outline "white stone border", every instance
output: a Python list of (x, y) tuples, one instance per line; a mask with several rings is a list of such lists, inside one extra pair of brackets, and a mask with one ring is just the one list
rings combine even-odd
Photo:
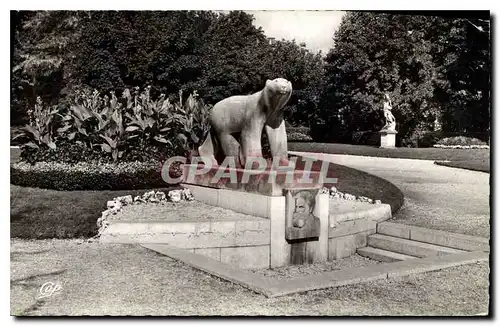
[(320, 192), (321, 193), (329, 194), (330, 199), (331, 198), (335, 198), (354, 201), (365, 202), (372, 204), (382, 204), (381, 200), (376, 200), (369, 198), (365, 196), (356, 196), (352, 194), (340, 192), (336, 187), (332, 186), (330, 189), (323, 187)]
[(114, 198), (107, 202), (107, 209), (103, 211), (101, 217), (97, 220), (98, 234), (93, 238), (99, 238), (107, 227), (109, 226), (109, 221), (108, 219), (110, 215), (116, 215), (122, 208), (124, 206), (135, 204), (154, 203), (159, 204), (163, 204), (167, 202), (193, 201), (194, 197), (189, 189), (182, 189), (170, 190), (166, 196), (164, 192), (153, 190), (145, 193), (141, 196), (132, 197), (132, 195), (128, 195)]

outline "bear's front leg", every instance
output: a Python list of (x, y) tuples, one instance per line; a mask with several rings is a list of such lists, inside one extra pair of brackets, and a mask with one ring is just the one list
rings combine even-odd
[(241, 163), (245, 168), (250, 169), (260, 166), (258, 162), (252, 162), (252, 166), (247, 167), (246, 164), (249, 158), (263, 158), (261, 141), (262, 131), (262, 126), (255, 123), (253, 125), (243, 129), (241, 133), (242, 152)]
[(285, 122), (283, 119), (277, 128), (273, 128), (267, 124), (265, 127), (269, 142), (270, 146), (271, 153), (274, 160), (279, 160), (279, 166), (288, 166), (289, 164), (287, 145), (287, 138), (285, 126)]

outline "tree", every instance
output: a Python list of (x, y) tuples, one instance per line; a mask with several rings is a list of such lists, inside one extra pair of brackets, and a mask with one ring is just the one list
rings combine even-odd
[(201, 68), (196, 57), (195, 52), (202, 42), (202, 37), (215, 18), (214, 14), (210, 12), (182, 11), (120, 11), (116, 12), (106, 11), (104, 12), (92, 12), (90, 17), (86, 20), (78, 58), (78, 69), (81, 83), (105, 91), (122, 88), (126, 86), (137, 86), (152, 85), (155, 91), (165, 93), (175, 93), (185, 84), (190, 82), (199, 77)]
[(272, 76), (285, 78), (291, 82), (293, 86), (293, 93), (287, 105), (288, 109), (284, 112), (288, 122), (295, 125), (301, 125), (308, 126), (318, 107), (320, 95), (323, 89), (324, 71), (324, 63), (320, 53), (316, 54), (312, 53), (306, 49), (306, 44), (297, 44), (294, 40), (290, 41), (284, 40), (271, 42), (270, 53), (267, 58), (266, 63)]
[(441, 89), (441, 94), (445, 93), (442, 99), (448, 103), (445, 114), (444, 125), (446, 129), (460, 132), (483, 131), (489, 130), (490, 116), (490, 74), (491, 70), (489, 21), (481, 19), (465, 19), (461, 18), (453, 21), (450, 31), (452, 48), (447, 51), (447, 60), (444, 64), (446, 75), (449, 81), (448, 88)]
[(448, 110), (457, 113), (457, 107), (450, 107), (446, 100), (461, 92), (453, 84), (462, 79), (450, 75), (454, 66), (461, 74), (470, 75), (464, 72), (462, 57), (468, 52), (463, 49), (475, 47), (460, 41), (463, 46), (455, 47), (454, 37), (470, 39), (456, 26), (461, 24), (453, 19), (431, 16), (402, 15), (362, 12), (350, 12), (345, 15), (340, 27), (335, 34), (335, 47), (326, 55), (328, 86), (322, 100), (324, 109), (319, 116), (326, 122), (340, 126), (344, 133), (351, 133), (358, 130), (378, 130), (382, 125), (381, 111), (383, 95), (387, 91), (392, 99), (400, 136), (408, 139), (424, 131), (432, 129), (432, 122)]
[(221, 14), (204, 35), (202, 44), (197, 53), (201, 60), (202, 69), (200, 78), (191, 86), (199, 89), (200, 95), (209, 103), (214, 103), (228, 96), (240, 94), (248, 94), (260, 90), (263, 86), (266, 78), (270, 77), (270, 73), (267, 69), (265, 62), (268, 58), (270, 49), (268, 41), (261, 28), (256, 28), (253, 24), (253, 16), (241, 11), (233, 11), (228, 14)]
[(106, 93), (112, 90), (119, 94), (123, 88), (151, 86), (151, 95), (176, 94), (181, 90), (188, 92), (196, 90), (206, 103), (213, 104), (228, 96), (253, 93), (262, 89), (266, 80), (281, 77), (289, 79), (293, 83), (294, 92), (287, 111), (287, 120), (295, 124), (307, 124), (317, 105), (323, 77), (323, 62), (321, 56), (313, 54), (306, 50), (305, 45), (285, 40), (274, 42), (267, 38), (262, 29), (253, 25), (253, 15), (240, 11), (234, 11), (224, 14), (207, 11), (93, 11), (89, 12), (32, 12), (16, 19), (16, 30), (20, 34), (15, 45), (17, 74), (16, 85), (20, 84), (21, 76), (33, 84), (32, 77), (39, 86), (41, 79), (48, 78), (51, 93), (38, 89), (30, 97), (44, 93), (51, 102), (63, 103), (79, 87), (90, 87)]
[[(23, 11), (11, 13), (11, 27), (14, 38), (12, 44), (13, 68), (12, 73), (13, 97), (12, 106), (15, 113), (35, 104), (37, 96), (41, 96), (45, 102), (56, 103), (59, 98), (60, 92), (64, 85), (63, 80), (67, 78), (70, 71), (69, 67), (74, 54), (72, 50), (79, 37), (79, 23), (85, 12), (71, 11), (39, 11), (35, 12)], [(14, 120), (17, 115), (13, 114)]]

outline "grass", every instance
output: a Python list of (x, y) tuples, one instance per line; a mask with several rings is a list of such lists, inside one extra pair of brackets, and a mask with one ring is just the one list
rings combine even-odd
[[(73, 240), (45, 240), (27, 241), (13, 239), (11, 243), (11, 314), (18, 316), (99, 315), (146, 315), (163, 316), (167, 315), (190, 316), (222, 315), (227, 316), (347, 316), (464, 316), (488, 312), (489, 294), (489, 263), (485, 262), (460, 266), (399, 279), (374, 281), (366, 283), (301, 293), (275, 298), (266, 298), (239, 286), (194, 269), (182, 263), (135, 245), (126, 245), (91, 243)], [(38, 299), (40, 287), (46, 282), (61, 284), (60, 294), (43, 299)]]
[(489, 161), (490, 157), (490, 149), (454, 149), (432, 148), (410, 148), (400, 147), (389, 149), (370, 146), (327, 143), (294, 143), (292, 142), (288, 144), (289, 151), (312, 152), (331, 154), (341, 154), (365, 156), (410, 159), (461, 161)]
[[(16, 237), (28, 239), (35, 239), (58, 238), (62, 239), (73, 238), (88, 238), (97, 234), (96, 222), (106, 208), (107, 201), (119, 196), (130, 195), (141, 195), (148, 190), (96, 191), (58, 191), (45, 189), (22, 187), (11, 185), (10, 191), (11, 197), (11, 237)], [(155, 189), (161, 191), (167, 191), (173, 188)]]
[[(332, 178), (337, 178), (337, 183), (333, 184), (325, 184), (326, 187), (335, 186), (339, 191), (359, 196), (365, 196), (375, 200), (380, 199), (382, 203), (389, 204), (393, 213), (396, 213), (403, 204), (404, 200), (404, 196), (400, 189), (390, 182), (386, 180), (371, 174), (345, 166), (333, 163), (329, 163), (329, 168), (327, 173), (327, 177)], [(318, 160), (312, 166), (312, 170), (320, 171), (321, 167), (322, 161)], [(300, 169), (305, 166), (305, 161), (299, 157), (295, 166)]]
[(457, 168), (488, 173), (490, 173), (490, 161), (488, 160), (466, 160), (464, 161), (436, 161), (435, 163), (438, 165)]

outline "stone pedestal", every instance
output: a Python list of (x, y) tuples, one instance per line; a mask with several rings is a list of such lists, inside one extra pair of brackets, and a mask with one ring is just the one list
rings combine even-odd
[(235, 190), (239, 192), (252, 193), (269, 196), (283, 196), (283, 188), (298, 188), (321, 189), (323, 182), (323, 177), (320, 171), (306, 171), (297, 169), (277, 170), (266, 169), (261, 171), (236, 168), (220, 167), (215, 167), (207, 169), (201, 164), (183, 164), (183, 183), (213, 188), (222, 189)]
[(396, 145), (396, 137), (397, 131), (387, 130), (383, 130), (379, 131), (381, 138), (380, 147), (383, 148), (394, 148)]
[(323, 185), (323, 176), (321, 171), (308, 171), (301, 168), (253, 170), (225, 167), (206, 167), (202, 164), (183, 164), (182, 185), (191, 190), (195, 198), (208, 204), (232, 210), (241, 213), (269, 219), (270, 237), (267, 263), (271, 268), (295, 264), (305, 264), (328, 260), (329, 200), (329, 194), (320, 194), (320, 190)]

